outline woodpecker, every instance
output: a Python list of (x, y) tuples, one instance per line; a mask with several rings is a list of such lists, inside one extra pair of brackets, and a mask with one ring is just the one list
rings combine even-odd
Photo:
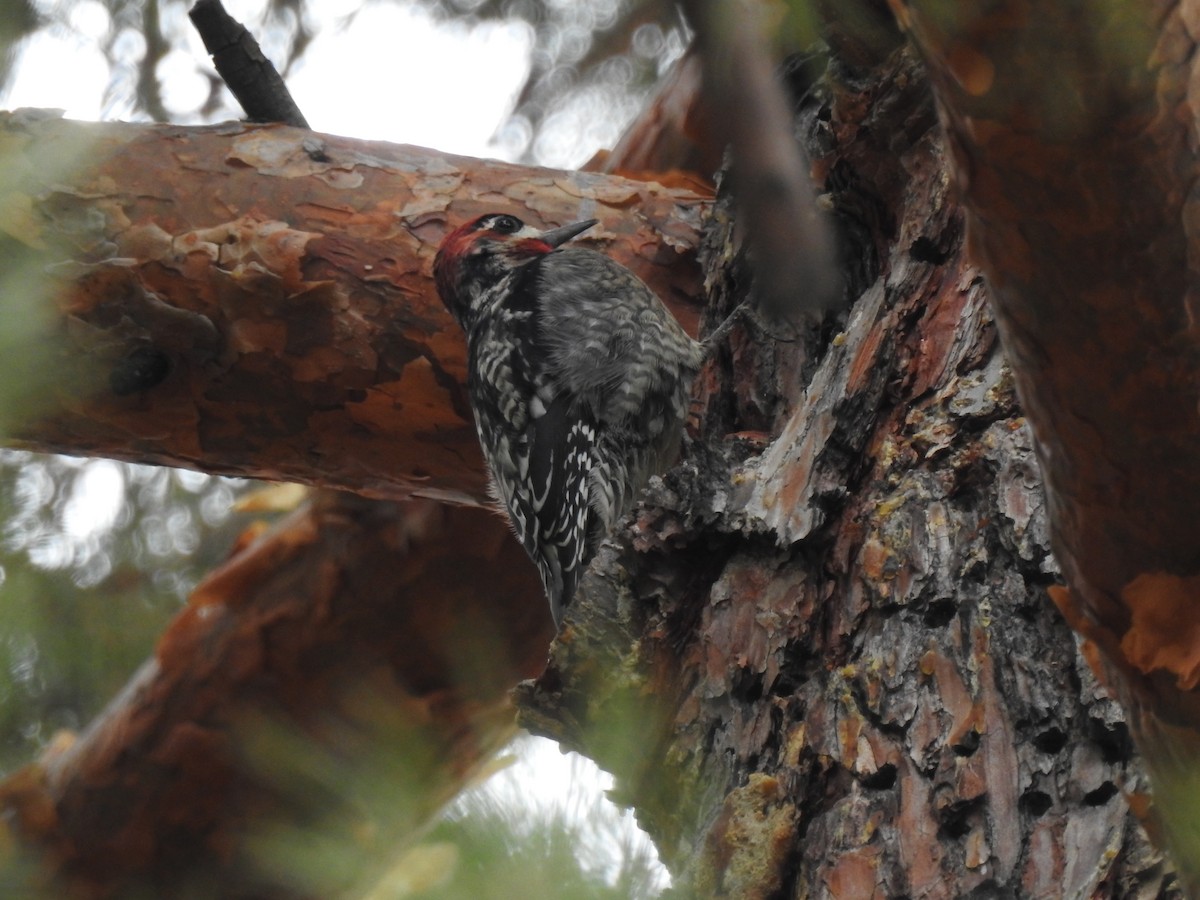
[(492, 491), (540, 574), (557, 627), (601, 539), (624, 514), (648, 479), (673, 464), (679, 450), (692, 382), (704, 355), (701, 345), (688, 336), (654, 293), (629, 270), (597, 251), (560, 246), (595, 225), (595, 218), (542, 232), (507, 213), (489, 213), (460, 226), (444, 239), (433, 262), (436, 285), (444, 304), (466, 333), (468, 348), (468, 390), (477, 432), (491, 476)]

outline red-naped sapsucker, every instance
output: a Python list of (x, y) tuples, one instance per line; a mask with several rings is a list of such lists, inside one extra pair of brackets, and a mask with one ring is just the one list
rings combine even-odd
[(468, 344), (468, 389), (478, 434), (491, 475), (493, 491), (541, 576), (557, 625), (574, 594), (583, 571), (604, 535), (628, 509), (649, 478), (670, 466), (677, 455), (688, 407), (690, 384), (704, 357), (701, 345), (687, 335), (653, 292), (630, 271), (601, 253), (582, 248), (558, 248), (596, 223), (593, 219), (541, 232), (509, 214), (491, 213), (460, 226), (443, 240), (434, 263), (435, 282), (444, 304), (466, 332)]

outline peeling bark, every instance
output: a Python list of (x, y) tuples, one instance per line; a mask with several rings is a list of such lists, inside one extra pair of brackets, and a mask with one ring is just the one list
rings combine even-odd
[(639, 273), (694, 334), (698, 326), (698, 284), (692, 255), (706, 199), (690, 190), (598, 174), (559, 172), (451, 157), (419, 149), (319, 135), (286, 127), (231, 124), (202, 128), (78, 123), (11, 115), (0, 119), (0, 157), (6, 161), (1, 228), (54, 274), (50, 288), (63, 314), (50, 341), (57, 374), (45, 412), (16, 436), (25, 447), (332, 486), (380, 497), (426, 496), (473, 504), (485, 495), (483, 468), (465, 394), (465, 342), (436, 295), (429, 273), (433, 255), (446, 229), (487, 210), (502, 209), (542, 223), (600, 218), (588, 238)]
[[(1131, 727), (1161, 796), (1157, 806), (1191, 891), (1200, 894), (1200, 847), (1194, 822), (1195, 774), (1200, 767), (1200, 630), (1196, 625), (1200, 592), (1200, 532), (1194, 524), (1200, 504), (1200, 334), (1197, 330), (1196, 196), (1197, 160), (1195, 3), (1058, 4), (1031, 19), (1016, 14), (1019, 4), (997, 4), (987, 13), (914, 2), (901, 13), (928, 59), (952, 147), (952, 167), (967, 213), (973, 253), (991, 280), (1002, 337), (1034, 431), (1049, 504), (1052, 542), (1070, 589), (1053, 593), (1065, 616), (1095, 645), (1091, 649), (1129, 713)], [(1068, 52), (1048, 35), (1073, 35)]]
[[(156, 653), (79, 739), (52, 746), (45, 757), (0, 785), (10, 829), (1, 859), (9, 895), (67, 896), (328, 897), (366, 888), (514, 731), (508, 689), (518, 677), (539, 671), (551, 630), (534, 574), (501, 518), (487, 512), (420, 501), (393, 503), (323, 492), (315, 505), (303, 508), (239, 552), (201, 583), (159, 642)], [(324, 847), (311, 867), (302, 840)], [(23, 863), (33, 872), (24, 882), (14, 880)]]
[[(947, 164), (923, 70), (910, 51), (900, 49), (869, 73), (832, 67), (824, 84), (802, 85), (801, 126), (845, 228), (848, 259), (860, 261), (862, 292), (844, 320), (817, 323), (790, 347), (741, 334), (725, 360), (730, 382), (713, 375), (702, 386), (705, 437), (651, 494), (632, 526), (604, 551), (583, 584), (544, 674), (520, 689), (522, 722), (584, 751), (618, 774), (618, 795), (631, 803), (677, 875), (676, 896), (770, 898), (1030, 896), (1063, 897), (1177, 896), (1172, 873), (1139, 825), (1146, 789), (1120, 709), (1097, 684), (1068, 627), (1045, 596), (1057, 576), (1033, 447), (993, 325), (982, 275), (965, 256), (962, 216), (948, 191)], [(705, 246), (706, 283), (718, 298), (743, 291), (729, 230), (717, 228)], [(760, 403), (770, 392), (745, 390), (746, 384), (777, 385), (775, 419)], [(747, 423), (779, 434), (766, 445), (742, 433)], [(714, 219), (731, 221), (727, 197), (719, 196)], [(790, 398), (783, 385), (799, 373), (803, 392)]]

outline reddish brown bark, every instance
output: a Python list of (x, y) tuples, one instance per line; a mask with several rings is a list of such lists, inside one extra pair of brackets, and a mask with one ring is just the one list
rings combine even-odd
[[(196, 588), (188, 604), (161, 638), (154, 656), (76, 742), (59, 747), (0, 787), (0, 802), (19, 825), (3, 859), (7, 891), (20, 891), (12, 880), (23, 862), (32, 866), (25, 888), (43, 896), (329, 897), (370, 883), (480, 764), (514, 733), (507, 691), (518, 678), (540, 670), (551, 629), (535, 576), (500, 518), (482, 510), (442, 506), (429, 501), (381, 502), (327, 492), (230, 559)], [(315, 872), (306, 865), (311, 841), (327, 846)]]
[[(1196, 35), (1192, 3), (1056, 4), (1029, 17), (1023, 4), (992, 4), (986, 15), (953, 4), (913, 3), (901, 13), (929, 59), (951, 140), (953, 167), (968, 216), (973, 252), (990, 278), (1004, 342), (1035, 434), (1047, 492), (1054, 549), (1070, 588), (1054, 595), (1070, 620), (1101, 648), (1161, 795), (1159, 804), (1192, 890), (1200, 893), (1200, 849), (1194, 826), (1194, 788), (1200, 757), (1200, 532), (1195, 523), (1200, 503), (1200, 334), (1197, 330), (1196, 222)], [(1069, 41), (1047, 40), (1048, 35), (1072, 35)]]
[[(696, 323), (694, 244), (703, 201), (695, 193), (617, 179), (456, 160), (415, 150), (236, 125), (201, 130), (87, 125), (20, 116), (1, 134), (12, 168), (6, 230), (47, 259), (76, 258), (60, 270), (67, 349), (50, 385), (60, 405), (26, 431), (26, 445), (355, 487), (364, 494), (424, 493), (476, 502), (483, 477), (461, 387), (463, 340), (432, 291), (427, 268), (445, 227), (497, 205), (546, 222), (598, 215), (614, 252), (658, 289), (694, 331)], [(326, 896), (341, 883), (283, 878), (263, 855), (264, 836), (279, 828), (294, 841), (346, 832), (343, 816), (377, 835), (368, 845), (341, 848), (360, 884), (369, 879), (512, 731), (505, 690), (543, 661), (551, 624), (533, 570), (496, 515), (326, 495), (203, 583), (144, 668), (79, 741), (7, 781), (2, 793), (22, 850), (10, 864), (34, 860), (46, 891), (79, 896), (219, 890), (223, 896)], [(320, 780), (378, 778), (379, 808), (349, 810), (332, 782), (306, 798), (292, 765), (321, 767)], [(107, 375), (166, 354), (168, 377), (134, 393), (117, 394)], [(87, 144), (88, 170), (52, 165), (53, 147)], [(399, 746), (409, 755), (380, 764), (382, 749)]]
[[(738, 898), (946, 897), (989, 896), (1086, 897), (1177, 896), (1170, 870), (1138, 824), (1145, 786), (1118, 706), (1101, 691), (1044, 590), (1056, 577), (1033, 449), (995, 334), (980, 273), (965, 256), (962, 219), (949, 188), (944, 151), (921, 65), (903, 48), (851, 74), (834, 64), (803, 106), (799, 121), (818, 172), (835, 173), (829, 203), (846, 220), (848, 279), (860, 289), (846, 318), (804, 331), (797, 346), (737, 337), (726, 362), (736, 374), (729, 385), (707, 379), (705, 438), (651, 496), (635, 525), (592, 567), (543, 676), (521, 690), (524, 723), (592, 754), (618, 776), (619, 791), (655, 836), (685, 895)], [(707, 245), (706, 278), (719, 300), (738, 288), (726, 267), (732, 232), (715, 230)], [(779, 435), (765, 445), (726, 435), (747, 427), (774, 427)], [(721, 197), (713, 219), (733, 219)]]
[[(429, 268), (445, 230), (487, 210), (503, 209), (541, 224), (600, 218), (588, 239), (638, 272), (665, 299), (688, 329), (696, 331), (698, 282), (692, 257), (705, 200), (693, 191), (599, 174), (558, 172), (450, 157), (414, 148), (356, 141), (281, 127), (232, 124), (203, 128), (77, 123), (9, 116), (0, 121), (0, 155), (6, 162), (7, 233), (39, 251), (39, 266), (70, 259), (51, 286), (63, 311), (50, 408), (19, 435), (24, 446), (348, 488), (375, 497), (427, 496), (473, 503), (485, 494), (482, 465), (464, 394), (465, 342), (433, 290)], [(139, 390), (139, 370), (158, 365), (164, 377)]]

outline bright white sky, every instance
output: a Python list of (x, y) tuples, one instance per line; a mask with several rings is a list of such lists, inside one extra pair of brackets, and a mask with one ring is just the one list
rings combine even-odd
[[(385, 4), (367, 6), (346, 21), (347, 0), (310, 0), (316, 36), (297, 69), (288, 75), (289, 88), (314, 130), (424, 146), (455, 154), (515, 159), (530, 138), (518, 128), (497, 136), (528, 71), (533, 31), (522, 23), (481, 25), (471, 29), (455, 24), (438, 24), (424, 11)], [(111, 72), (98, 44), (111, 26), (107, 10), (97, 0), (77, 0), (69, 8), (69, 28), (37, 35), (20, 51), (11, 85), (0, 96), (0, 108), (34, 107), (63, 109), (68, 117), (88, 120), (128, 118), (128, 89), (109, 92)], [(498, 791), (545, 807), (565, 802), (583, 810), (595, 806), (586, 799), (612, 787), (612, 779), (585, 759), (561, 754), (554, 743), (538, 739), (524, 742), (518, 763), (503, 773)], [(121, 470), (111, 462), (94, 461), (87, 480), (89, 496), (71, 504), (64, 525), (70, 539), (84, 542), (112, 524), (123, 498)], [(187, 46), (171, 52), (161, 64), (164, 101), (181, 122), (194, 121), (186, 112), (202, 104), (209, 88), (199, 69), (211, 65), (199, 37), (186, 26)], [(269, 56), (274, 49), (256, 27), (263, 5), (261, 0), (224, 0), (227, 11), (257, 34)], [(131, 31), (118, 37), (119, 54), (135, 62), (142, 54), (142, 37)], [(610, 813), (635, 832), (632, 816), (609, 806)], [(597, 146), (575, 146), (570, 152), (579, 159), (587, 159)], [(604, 866), (603, 855), (592, 850), (591, 859)], [(588, 123), (584, 137), (593, 137), (596, 123)], [(173, 4), (164, 8), (164, 15), (181, 11)]]
[[(451, 23), (438, 23), (423, 9), (383, 4), (366, 5), (349, 18), (345, 12), (355, 6), (342, 0), (315, 0), (311, 4), (315, 37), (287, 84), (313, 129), (362, 138), (414, 144), (463, 155), (510, 158), (519, 152), (528, 135), (509, 132), (494, 142), (528, 70), (534, 34), (525, 23), (487, 23), (471, 28)], [(108, 12), (98, 0), (78, 0), (69, 7), (68, 27), (39, 33), (23, 48), (13, 81), (0, 98), (0, 108), (35, 107), (64, 109), (68, 117), (84, 119), (120, 119), (130, 114), (120, 89), (105, 103), (111, 74), (99, 44), (112, 24)], [(208, 84), (199, 67), (209, 68), (208, 56), (193, 28), (186, 27), (187, 45), (171, 52), (160, 64), (165, 104), (185, 121), (207, 96)], [(263, 8), (261, 0), (225, 0), (226, 10), (253, 31)], [(140, 57), (144, 43), (135, 31), (118, 35), (118, 56)], [(272, 49), (267, 35), (256, 33), (269, 56)], [(164, 8), (164, 15), (182, 12), (177, 4)]]

